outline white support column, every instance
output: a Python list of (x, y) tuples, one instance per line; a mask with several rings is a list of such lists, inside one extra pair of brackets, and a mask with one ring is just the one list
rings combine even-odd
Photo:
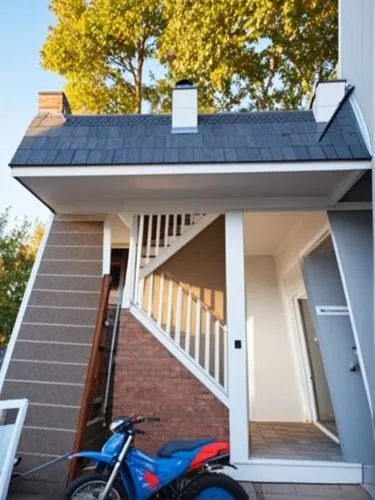
[(226, 212), (225, 219), (226, 263), (226, 291), (228, 336), (228, 380), (229, 402), (229, 422), (231, 457), (233, 463), (249, 459), (249, 448), (248, 429), (249, 423), (248, 398), (247, 361), (246, 334), (246, 298), (244, 238), (244, 215), (243, 211)]
[(103, 258), (102, 262), (103, 266), (103, 275), (110, 274), (111, 258), (111, 225), (109, 217), (107, 217), (104, 222), (103, 237)]
[(130, 307), (131, 302), (134, 302), (135, 277), (136, 273), (137, 237), (138, 228), (137, 221), (137, 217), (135, 214), (132, 218), (132, 223), (130, 229), (129, 247), (128, 264), (127, 262), (126, 278), (123, 295), (122, 308), (127, 309)]

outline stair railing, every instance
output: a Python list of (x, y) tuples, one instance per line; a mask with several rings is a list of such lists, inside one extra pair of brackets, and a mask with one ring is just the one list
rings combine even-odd
[(159, 329), (190, 357), (210, 377), (227, 393), (227, 327), (223, 320), (193, 292), (192, 288), (186, 285), (174, 277), (171, 273), (165, 271), (160, 273), (154, 272), (146, 277), (139, 305), (152, 320), (158, 325)]
[(175, 213), (171, 214), (143, 214), (139, 216), (139, 226), (140, 230), (138, 236), (138, 248), (140, 251), (141, 260), (144, 265), (148, 264), (152, 258), (157, 256), (162, 249), (168, 247), (179, 236), (183, 235), (189, 227), (193, 225), (201, 218), (201, 214), (187, 213)]
[[(97, 420), (98, 415), (94, 415), (93, 411), (98, 394), (98, 390), (102, 381), (101, 373), (104, 364), (107, 339), (108, 335), (106, 321), (111, 283), (112, 280), (110, 275), (104, 275), (102, 282), (99, 305), (93, 337), (90, 356), (86, 373), (84, 389), (82, 395), (75, 439), (72, 451), (77, 452), (83, 449), (85, 445), (85, 437), (88, 427), (92, 422)], [(69, 467), (68, 478), (68, 482), (72, 481), (80, 473), (81, 465), (78, 459), (72, 459)]]
[(115, 361), (115, 354), (118, 334), (121, 310), (124, 291), (126, 272), (125, 263), (123, 259), (121, 265), (119, 286), (118, 288), (119, 292), (118, 294), (114, 322), (112, 327), (111, 340), (109, 360), (108, 367), (108, 371), (106, 379), (106, 383), (103, 407), (103, 415), (108, 426), (109, 422), (109, 410), (110, 394), (112, 386), (114, 365)]
[(135, 279), (134, 298), (135, 302), (139, 301), (143, 294), (144, 279), (140, 277), (141, 269), (145, 267), (163, 251), (169, 247), (191, 227), (195, 225), (205, 214), (195, 213), (172, 213), (170, 214), (141, 214), (137, 216), (137, 230)]

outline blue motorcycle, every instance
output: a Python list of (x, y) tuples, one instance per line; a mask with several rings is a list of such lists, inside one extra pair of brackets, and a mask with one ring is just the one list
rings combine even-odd
[(225, 442), (216, 442), (210, 438), (191, 441), (171, 441), (164, 444), (156, 456), (150, 456), (135, 448), (134, 443), (137, 434), (145, 434), (137, 426), (142, 423), (160, 421), (157, 417), (139, 418), (119, 417), (112, 422), (110, 429), (113, 434), (104, 445), (100, 452), (85, 451), (74, 454), (70, 457), (88, 460), (95, 463), (95, 472), (85, 473), (69, 484), (63, 496), (67, 500), (144, 500), (153, 499), (206, 500), (210, 499), (235, 500), (248, 500), (248, 496), (240, 484), (228, 476), (218, 471), (229, 465), (229, 444)]

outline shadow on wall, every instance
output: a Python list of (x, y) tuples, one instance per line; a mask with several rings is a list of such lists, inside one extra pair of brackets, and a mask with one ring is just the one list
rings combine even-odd
[(225, 221), (224, 216), (221, 216), (168, 260), (165, 264), (158, 269), (156, 273), (166, 272), (172, 275), (187, 287), (191, 287), (194, 294), (204, 303), (211, 308), (220, 319), (225, 319), (226, 314), (225, 293), (226, 286), (225, 279)]

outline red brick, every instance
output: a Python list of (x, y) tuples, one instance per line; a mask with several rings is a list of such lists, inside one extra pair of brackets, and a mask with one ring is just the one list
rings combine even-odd
[(219, 440), (228, 440), (228, 409), (175, 358), (127, 311), (123, 311), (117, 353), (114, 385), (113, 416), (133, 413), (145, 415), (157, 415), (162, 419), (161, 423), (144, 425), (147, 435), (138, 437), (137, 444), (141, 449), (154, 454), (164, 441), (174, 439), (192, 439), (211, 436)]

